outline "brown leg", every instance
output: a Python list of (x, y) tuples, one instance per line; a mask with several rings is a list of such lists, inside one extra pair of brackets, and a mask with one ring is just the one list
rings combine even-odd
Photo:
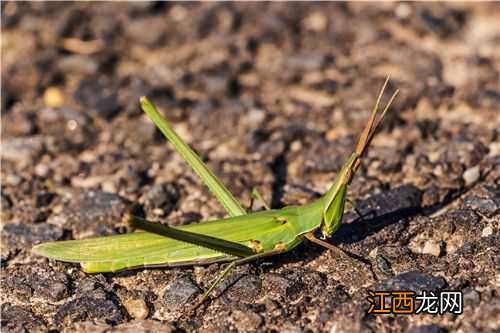
[(343, 250), (340, 248), (334, 245), (324, 241), (315, 237), (313, 233), (310, 232), (303, 235), (308, 239), (308, 240), (327, 249), (334, 251), (336, 254), (341, 256), (345, 258), (355, 265), (358, 265), (357, 261), (361, 261), (361, 260), (353, 258)]

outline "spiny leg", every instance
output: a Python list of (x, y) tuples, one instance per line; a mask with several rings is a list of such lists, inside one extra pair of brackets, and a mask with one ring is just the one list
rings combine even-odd
[(221, 273), (204, 293), (200, 301), (195, 305), (193, 309), (195, 309), (205, 302), (206, 300), (216, 287), (224, 278), (230, 272), (237, 266), (243, 264), (265, 257), (275, 255), (283, 252), (283, 250), (274, 250), (253, 255), (236, 260), (230, 263)]

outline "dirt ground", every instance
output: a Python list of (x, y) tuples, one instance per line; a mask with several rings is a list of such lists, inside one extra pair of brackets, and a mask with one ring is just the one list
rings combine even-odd
[[(2, 63), (1, 270), (2, 331), (121, 332), (191, 331), (206, 332), (491, 332), (500, 330), (499, 266), (500, 156), (500, 3), (440, 4), (418, 3), (323, 3), (319, 4), (255, 3), (52, 3), (2, 2)], [(52, 261), (32, 254), (29, 249), (40, 242), (82, 238), (126, 232), (120, 217), (137, 202), (145, 217), (178, 225), (224, 216), (224, 211), (139, 109), (138, 96), (148, 95), (247, 208), (253, 186), (275, 207), (308, 202), (326, 190), (351, 150), (366, 121), (385, 76), (391, 73), (390, 90), (402, 89), (347, 193), (364, 216), (361, 220), (349, 210), (340, 229), (330, 241), (361, 259), (355, 263), (306, 241), (290, 253), (239, 267), (216, 292), (217, 298), (193, 313), (186, 311), (224, 265), (170, 269), (143, 269), (113, 274), (85, 275), (78, 265)], [(463, 291), (463, 315), (369, 314), (368, 290), (396, 290), (424, 291), (456, 290)]]

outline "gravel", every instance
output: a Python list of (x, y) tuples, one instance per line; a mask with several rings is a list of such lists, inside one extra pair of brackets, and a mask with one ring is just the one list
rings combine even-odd
[[(35, 3), (2, 2), (2, 194), (1, 332), (153, 332), (216, 332), (491, 332), (500, 330), (498, 289), (500, 185), (498, 68), (498, 5), (494, 3), (300, 3), (293, 5), (282, 3)], [(348, 196), (356, 205), (361, 217), (349, 208), (337, 233), (329, 241), (362, 261), (353, 261), (305, 241), (293, 251), (236, 268), (219, 288), (208, 303), (194, 311), (188, 309), (226, 264), (196, 267), (141, 269), (127, 272), (87, 275), (77, 265), (52, 261), (31, 254), (31, 246), (46, 241), (77, 239), (127, 232), (120, 219), (131, 209), (150, 218), (176, 225), (223, 217), (226, 213), (139, 109), (138, 97), (147, 94), (236, 196), (249, 208), (251, 188), (256, 187), (273, 207), (309, 202), (325, 191), (353, 147), (368, 117), (379, 88), (388, 72), (392, 75), (388, 95), (396, 88), (402, 89), (349, 188)], [(458, 316), (368, 315), (367, 290), (374, 287), (425, 290), (458, 290), (464, 292), (464, 313)]]

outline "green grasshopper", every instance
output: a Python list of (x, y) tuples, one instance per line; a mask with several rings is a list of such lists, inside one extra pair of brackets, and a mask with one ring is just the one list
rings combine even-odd
[(209, 169), (195, 152), (176, 134), (167, 120), (163, 118), (152, 103), (145, 96), (139, 100), (143, 110), (172, 144), (177, 151), (203, 181), (229, 214), (227, 218), (188, 225), (173, 227), (151, 222), (129, 214), (125, 219), (130, 226), (144, 231), (83, 240), (74, 240), (46, 243), (35, 246), (33, 252), (46, 257), (68, 262), (80, 263), (86, 273), (112, 272), (143, 267), (200, 265), (218, 262), (231, 262), (220, 274), (205, 292), (200, 302), (204, 302), (218, 284), (235, 266), (292, 250), (306, 239), (326, 248), (335, 250), (339, 249), (315, 236), (315, 231), (321, 231), (322, 239), (328, 238), (340, 227), (346, 201), (347, 188), (360, 165), (363, 156), (385, 114), (398, 93), (397, 89), (383, 110), (379, 111), (379, 105), (388, 82), (387, 78), (379, 94), (369, 120), (360, 137), (355, 150), (347, 160), (324, 196), (310, 203), (300, 206), (289, 206), (279, 209), (269, 209), (248, 214), (230, 192)]

